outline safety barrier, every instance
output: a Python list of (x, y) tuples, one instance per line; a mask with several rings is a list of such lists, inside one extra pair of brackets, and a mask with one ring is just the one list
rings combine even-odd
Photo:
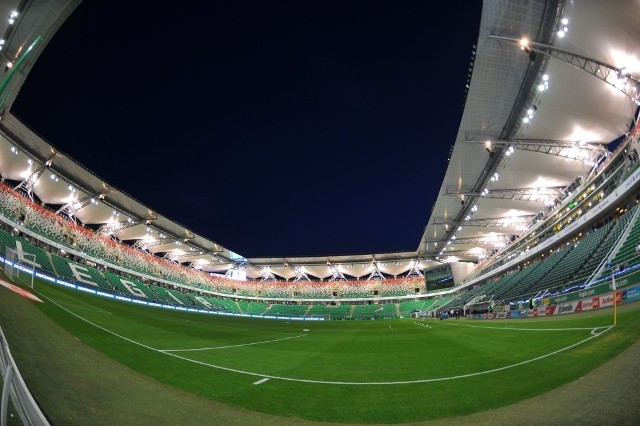
[(37, 404), (27, 387), (12, 357), (4, 333), (0, 327), (0, 373), (2, 374), (3, 382), (0, 407), (0, 426), (6, 426), (7, 422), (9, 396), (12, 401), (24, 425), (49, 425), (49, 423)]

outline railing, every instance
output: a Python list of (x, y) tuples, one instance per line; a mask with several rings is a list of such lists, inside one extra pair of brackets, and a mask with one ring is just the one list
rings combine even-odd
[(12, 357), (4, 334), (0, 327), (0, 370), (3, 380), (2, 392), (0, 400), (0, 426), (6, 426), (7, 422), (8, 408), (9, 395), (24, 425), (49, 425), (49, 423), (32, 396), (25, 383)]
[(636, 209), (631, 219), (620, 236), (617, 242), (602, 260), (598, 266), (587, 280), (585, 288), (591, 286), (603, 272), (615, 257), (626, 241), (634, 226), (640, 213), (640, 209)]

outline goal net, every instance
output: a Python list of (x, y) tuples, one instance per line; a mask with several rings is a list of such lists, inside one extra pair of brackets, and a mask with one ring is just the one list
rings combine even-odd
[(5, 254), (4, 273), (12, 282), (32, 288), (33, 288), (34, 275), (34, 266), (36, 263), (36, 258), (35, 254), (25, 253), (23, 252), (19, 254), (18, 251), (9, 247), (6, 247)]

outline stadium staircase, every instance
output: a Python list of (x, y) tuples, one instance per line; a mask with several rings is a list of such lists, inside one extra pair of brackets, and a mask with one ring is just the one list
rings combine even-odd
[(575, 284), (580, 285), (589, 281), (591, 277), (595, 275), (602, 265), (606, 265), (606, 261), (612, 254), (617, 244), (625, 237), (625, 233), (631, 225), (631, 220), (634, 216), (635, 211), (624, 214), (615, 225), (611, 231), (601, 243), (597, 250), (593, 252), (583, 266), (577, 272), (575, 276), (572, 280)]
[(53, 261), (52, 256), (50, 252), (45, 252), (46, 255), (52, 268), (52, 272), (57, 276), (59, 276), (59, 274), (56, 269)]
[(637, 265), (640, 260), (640, 253), (636, 253), (636, 248), (640, 243), (640, 208), (637, 208), (633, 218), (627, 229), (623, 234), (620, 241), (605, 260), (597, 272), (588, 283), (589, 285), (598, 278), (611, 275), (612, 269), (616, 270), (621, 266), (626, 265), (630, 266)]
[(312, 305), (309, 305), (306, 310), (304, 314), (305, 318), (306, 317), (308, 316), (310, 311), (311, 311)]
[(349, 318), (352, 306), (347, 304), (341, 305), (326, 305), (323, 303), (313, 304), (307, 315), (318, 316), (324, 316), (328, 315), (332, 319), (342, 319)]

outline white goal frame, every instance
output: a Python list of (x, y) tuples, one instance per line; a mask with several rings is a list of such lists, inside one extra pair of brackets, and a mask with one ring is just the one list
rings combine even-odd
[(33, 289), (35, 272), (33, 267), (36, 263), (36, 255), (29, 253), (19, 252), (15, 249), (6, 246), (5, 254), (4, 273), (12, 282), (26, 286)]

